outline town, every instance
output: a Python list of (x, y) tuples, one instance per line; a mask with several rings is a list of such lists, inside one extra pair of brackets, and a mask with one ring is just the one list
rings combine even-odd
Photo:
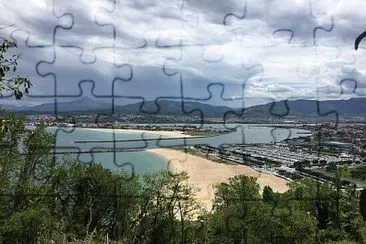
[(305, 125), (302, 127), (312, 131), (312, 136), (289, 139), (284, 141), (271, 144), (259, 144), (231, 145), (224, 148), (218, 148), (202, 145), (187, 148), (188, 152), (201, 155), (220, 162), (229, 163), (235, 163), (247, 165), (261, 172), (269, 173), (290, 180), (307, 177), (311, 178), (324, 182), (333, 182), (336, 178), (337, 169), (342, 169), (342, 184), (347, 185), (353, 185), (359, 188), (364, 186), (366, 182), (365, 168), (365, 134), (364, 125), (360, 124), (342, 124), (335, 130), (330, 126), (322, 125), (323, 138), (319, 138), (319, 125)]
[[(343, 178), (344, 184), (353, 184), (359, 187), (363, 186), (366, 182), (366, 176), (357, 172), (364, 172), (364, 166), (366, 155), (366, 134), (365, 125), (360, 123), (340, 123), (336, 125), (331, 123), (314, 123), (295, 125), (291, 123), (280, 125), (290, 128), (294, 126), (311, 132), (311, 136), (305, 136), (286, 140), (274, 143), (261, 143), (240, 145), (236, 144), (223, 147), (216, 148), (204, 145), (187, 146), (188, 152), (198, 154), (202, 156), (228, 163), (235, 163), (248, 165), (261, 172), (269, 173), (289, 180), (307, 177), (313, 178), (322, 181), (334, 181), (337, 172), (333, 169), (341, 168), (343, 171)], [(32, 126), (42, 122), (46, 126), (57, 127), (135, 129), (153, 131), (181, 131), (188, 135), (199, 136), (218, 136), (227, 133), (231, 133), (235, 130), (214, 126), (203, 126), (195, 124), (175, 124), (171, 123), (163, 124), (131, 124), (121, 121), (116, 121), (108, 120), (98, 123), (90, 122), (90, 118), (82, 122), (76, 122), (67, 118), (44, 117), (44, 116), (31, 117), (27, 122), (27, 126)]]

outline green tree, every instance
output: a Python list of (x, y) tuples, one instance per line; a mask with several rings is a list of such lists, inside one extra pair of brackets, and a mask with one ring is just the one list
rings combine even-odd
[(190, 227), (190, 221), (200, 214), (201, 208), (197, 201), (193, 198), (193, 189), (183, 182), (187, 179), (187, 173), (172, 175), (165, 171), (157, 173), (143, 176), (143, 184), (139, 206), (139, 211), (138, 215), (135, 219), (134, 225), (131, 226), (132, 235), (130, 239), (131, 243), (184, 243), (188, 238), (185, 230)]
[[(0, 236), (5, 243), (15, 242), (22, 243), (35, 243), (41, 236), (47, 236), (48, 231), (46, 225), (51, 229), (52, 215), (48, 208), (43, 198), (48, 186), (48, 181), (52, 175), (55, 164), (49, 152), (53, 145), (54, 139), (52, 135), (46, 132), (44, 127), (38, 127), (34, 130), (30, 131), (25, 129), (23, 119), (11, 114), (4, 117), (5, 120), (12, 121), (11, 126), (0, 134), (0, 140), (3, 144), (0, 148), (0, 226)], [(29, 224), (34, 223), (31, 228)]]
[(243, 175), (238, 175), (228, 179), (230, 181), (227, 183), (221, 183), (216, 186), (214, 204), (214, 208), (217, 209), (224, 208), (231, 205), (243, 204), (243, 206), (248, 204), (248, 202), (256, 201), (261, 198), (259, 192), (260, 188), (258, 184), (256, 183), (256, 179), (252, 177), (248, 177)]
[(256, 211), (250, 216), (251, 220), (251, 226), (250, 231), (251, 242), (262, 243), (314, 243), (316, 235), (316, 221), (310, 214), (304, 211), (296, 209), (292, 209), (284, 202), (281, 204), (274, 205), (265, 203), (256, 208)]
[(214, 204), (214, 212), (211, 217), (209, 224), (210, 242), (214, 243), (216, 241), (223, 243), (247, 243), (250, 239), (249, 233), (251, 224), (250, 221), (250, 216), (261, 200), (260, 193), (259, 194), (260, 188), (255, 178), (242, 175), (239, 175), (229, 178), (229, 183), (222, 183), (216, 186)]
[(306, 211), (299, 209), (295, 209), (283, 194), (274, 193), (270, 187), (264, 187), (263, 199), (260, 195), (260, 188), (255, 178), (240, 175), (229, 179), (229, 183), (221, 183), (217, 188), (215, 198), (215, 210), (209, 218), (208, 225), (209, 238), (209, 243), (309, 243), (313, 243), (315, 238), (316, 222)]
[(268, 202), (267, 203), (275, 201), (276, 195), (273, 191), (271, 187), (267, 185), (263, 189), (262, 197), (264, 202)]
[(295, 181), (290, 184), (290, 190), (285, 194), (289, 199), (294, 199), (292, 202), (294, 207), (307, 212), (316, 219), (318, 232), (317, 235), (318, 242), (337, 241), (355, 241), (358, 243), (365, 243), (365, 227), (358, 209), (358, 198), (353, 188), (348, 188), (342, 191), (340, 183), (340, 177), (334, 184), (322, 183), (309, 179), (299, 181)]
[(137, 209), (137, 203), (140, 186), (137, 177), (126, 182), (126, 173), (122, 172), (118, 173), (114, 173), (104, 168), (100, 164), (85, 165), (75, 161), (69, 161), (58, 165), (52, 178), (49, 183), (48, 194), (55, 196), (47, 201), (49, 207), (58, 218), (62, 224), (62, 234), (66, 236), (69, 240), (85, 238), (89, 236), (99, 239), (107, 235), (113, 240), (118, 240), (128, 235), (129, 226)]
[(12, 92), (16, 99), (21, 99), (24, 93), (28, 94), (31, 86), (32, 86), (28, 78), (23, 77), (16, 75), (19, 57), (19, 55), (12, 55), (8, 53), (12, 48), (16, 48), (17, 46), (15, 42), (7, 40), (7, 39), (0, 37), (0, 96), (2, 96), (4, 92)]

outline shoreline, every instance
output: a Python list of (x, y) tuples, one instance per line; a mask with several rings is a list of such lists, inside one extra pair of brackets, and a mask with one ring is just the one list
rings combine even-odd
[[(274, 192), (284, 192), (288, 190), (287, 180), (267, 173), (258, 171), (246, 165), (221, 163), (199, 156), (172, 149), (157, 148), (144, 150), (158, 156), (169, 162), (173, 172), (179, 172), (186, 171), (189, 178), (187, 179), (186, 183), (194, 189), (195, 195), (199, 203), (209, 212), (212, 208), (212, 203), (214, 199), (214, 185), (228, 181), (228, 178), (241, 174), (257, 178), (257, 182), (260, 186), (262, 192), (264, 186), (268, 185), (272, 188)], [(84, 129), (105, 132), (110, 132), (113, 130), (117, 132), (142, 134), (143, 133), (154, 135), (159, 135), (167, 138), (172, 137), (177, 138), (192, 137), (192, 138), (197, 136), (188, 135), (181, 131), (148, 130), (134, 129), (93, 128), (82, 128)]]
[(209, 212), (212, 208), (212, 202), (214, 199), (214, 190), (213, 185), (228, 181), (228, 178), (241, 174), (257, 178), (257, 182), (260, 186), (262, 192), (264, 186), (268, 185), (272, 188), (274, 192), (284, 192), (288, 190), (287, 181), (279, 177), (273, 175), (258, 171), (248, 166), (236, 164), (230, 164), (220, 163), (198, 156), (171, 149), (162, 149), (150, 149), (146, 152), (152, 152), (164, 158), (171, 163), (172, 169), (175, 172), (179, 172), (186, 171), (189, 178), (186, 182), (189, 186), (197, 189), (196, 194), (196, 198)]

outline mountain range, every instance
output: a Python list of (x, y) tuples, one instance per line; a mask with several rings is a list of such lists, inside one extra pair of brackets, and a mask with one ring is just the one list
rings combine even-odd
[[(115, 113), (137, 114), (181, 115), (186, 114), (199, 114), (201, 111), (205, 116), (214, 117), (222, 117), (224, 113), (231, 111), (237, 114), (243, 113), (246, 117), (267, 117), (296, 116), (306, 117), (323, 116), (329, 113), (333, 113), (337, 112), (339, 115), (360, 116), (366, 115), (366, 98), (352, 98), (347, 100), (329, 100), (325, 101), (307, 100), (303, 99), (283, 101), (261, 105), (252, 106), (247, 108), (243, 111), (237, 108), (232, 108), (224, 106), (217, 106), (195, 101), (185, 101), (183, 107), (181, 102), (177, 101), (168, 100), (148, 101), (124, 105), (117, 105), (113, 108)], [(61, 102), (57, 104), (57, 111), (64, 113), (103, 113), (110, 112), (112, 107), (111, 103), (99, 101), (87, 97), (68, 102)], [(23, 114), (53, 113), (56, 108), (54, 103), (46, 103), (36, 106), (25, 106), (3, 105), (2, 108), (9, 111), (14, 111)]]

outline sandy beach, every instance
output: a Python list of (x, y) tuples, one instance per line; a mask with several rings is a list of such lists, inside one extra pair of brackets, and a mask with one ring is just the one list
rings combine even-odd
[(187, 134), (183, 134), (185, 133), (181, 131), (172, 131), (154, 130), (147, 130), (129, 129), (119, 129), (101, 128), (88, 128), (91, 130), (108, 132), (112, 130), (113, 130), (116, 132), (135, 133), (143, 134), (142, 133), (157, 135), (161, 135), (163, 137), (179, 138), (186, 137), (195, 137)]
[(247, 166), (242, 165), (218, 163), (204, 158), (185, 153), (181, 151), (169, 149), (152, 149), (147, 151), (157, 154), (171, 161), (171, 166), (173, 171), (176, 172), (187, 171), (189, 178), (186, 182), (191, 186), (197, 188), (198, 192), (196, 194), (197, 199), (202, 203), (207, 210), (211, 210), (212, 206), (212, 201), (214, 198), (214, 194), (213, 185), (227, 181), (227, 179), (235, 175), (242, 174), (258, 178), (256, 179), (262, 190), (267, 184), (276, 192), (284, 192), (288, 190), (287, 181), (281, 178), (268, 174), (259, 172)]
[[(179, 172), (186, 171), (189, 177), (187, 183), (191, 186), (197, 189), (196, 196), (197, 198), (207, 210), (211, 210), (214, 197), (214, 191), (213, 186), (216, 184), (227, 181), (231, 177), (235, 175), (242, 174), (258, 178), (256, 179), (262, 190), (268, 184), (276, 192), (284, 192), (288, 190), (287, 181), (281, 178), (268, 174), (259, 172), (249, 167), (244, 165), (219, 163), (205, 158), (185, 153), (181, 151), (170, 149), (160, 149), (152, 149), (146, 150), (160, 156), (171, 162), (171, 167), (174, 172)], [(132, 129), (114, 129), (115, 132), (136, 133), (142, 133), (158, 135), (165, 137), (170, 137), (179, 138), (192, 136), (185, 134), (181, 131), (142, 130)], [(109, 132), (113, 129), (103, 128), (94, 128), (90, 130)]]

